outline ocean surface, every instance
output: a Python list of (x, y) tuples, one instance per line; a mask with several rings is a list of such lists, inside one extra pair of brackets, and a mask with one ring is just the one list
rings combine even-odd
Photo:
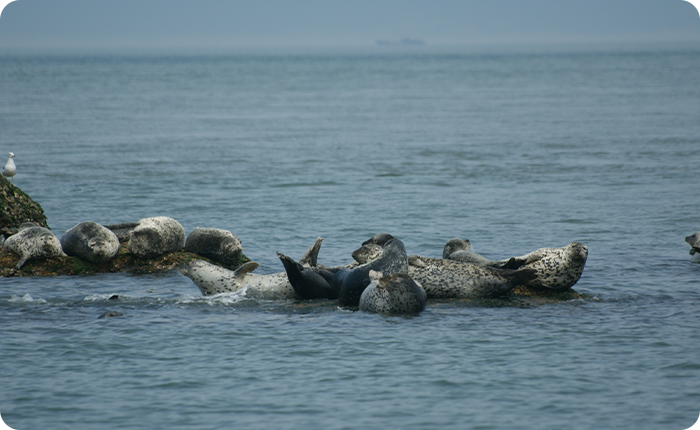
[[(431, 302), (418, 317), (389, 317), (344, 309), (329, 301), (273, 301), (242, 292), (203, 298), (193, 282), (176, 271), (155, 275), (109, 274), (91, 276), (0, 279), (0, 415), (12, 429), (490, 429), (688, 429), (700, 415), (700, 265), (691, 263), (684, 237), (700, 230), (700, 194), (697, 177), (700, 160), (700, 50), (587, 50), (551, 52), (455, 52), (381, 48), (353, 52), (279, 52), (200, 56), (136, 55), (0, 56), (0, 157), (12, 150), (18, 170), (13, 183), (41, 204), (57, 236), (83, 220), (111, 224), (164, 215), (178, 220), (189, 234), (196, 227), (226, 228), (240, 237), (246, 255), (259, 263), (258, 274), (283, 271), (275, 250), (298, 258), (318, 236), (325, 238), (318, 261), (327, 265), (348, 264), (351, 252), (374, 233), (387, 232), (403, 240), (408, 253), (440, 258), (445, 241), (457, 237), (470, 239), (474, 251), (495, 260), (580, 240), (590, 249), (586, 267), (574, 289), (587, 298), (559, 303), (451, 300)], [(107, 310), (121, 311), (123, 317), (97, 319)]]

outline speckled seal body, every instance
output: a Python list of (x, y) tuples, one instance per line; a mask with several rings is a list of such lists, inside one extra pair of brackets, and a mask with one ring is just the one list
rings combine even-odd
[[(248, 293), (264, 299), (275, 299), (298, 298), (288, 279), (286, 272), (261, 275), (250, 273), (258, 267), (258, 263), (248, 262), (235, 271), (220, 267), (201, 260), (195, 260), (180, 266), (179, 271), (192, 280), (204, 296), (208, 296), (222, 293), (238, 291), (248, 286)], [(315, 242), (305, 253), (300, 260), (300, 263), (307, 266), (316, 263), (318, 253), (320, 249), (322, 238), (318, 238)]]
[(6, 250), (21, 257), (14, 269), (19, 270), (28, 259), (45, 259), (65, 255), (62, 250), (61, 245), (59, 240), (49, 229), (41, 227), (28, 227), (20, 230), (18, 233), (11, 236), (4, 241), (3, 246)]
[(473, 299), (480, 298), (497, 297), (505, 294), (517, 286), (531, 280), (535, 276), (535, 271), (531, 269), (514, 270), (493, 268), (474, 264), (442, 259), (414, 256), (409, 256), (409, 275), (422, 286), (426, 293), (428, 299), (439, 299), (458, 298)]
[(162, 217), (157, 217), (145, 218), (138, 221), (138, 225), (131, 231), (128, 246), (129, 252), (139, 257), (144, 257), (149, 258), (168, 253), (179, 251), (184, 247), (185, 239), (185, 231), (181, 224), (172, 218)]
[(566, 246), (559, 248), (541, 248), (533, 252), (520, 257), (514, 257), (509, 260), (508, 267), (514, 267), (534, 269), (536, 273), (535, 278), (523, 284), (525, 287), (556, 290), (565, 290), (573, 286), (580, 279), (587, 259), (588, 251), (587, 246), (579, 242), (573, 242)]
[(693, 263), (700, 263), (700, 230), (692, 235), (686, 237), (685, 240), (691, 247), (689, 253), (691, 256), (690, 261)]
[(78, 224), (64, 233), (60, 241), (63, 251), (70, 256), (77, 256), (87, 261), (95, 263), (103, 263), (109, 261), (115, 257), (119, 250), (119, 241), (116, 235), (110, 230), (95, 222), (90, 221), (86, 221)]
[(283, 299), (296, 297), (295, 293), (284, 272), (262, 275), (250, 273), (258, 267), (258, 263), (252, 262), (246, 263), (234, 271), (200, 260), (194, 260), (179, 267), (179, 271), (192, 280), (204, 296), (209, 296), (223, 293), (239, 291), (247, 287), (249, 293), (267, 299)]
[(359, 306), (360, 310), (364, 311), (390, 315), (403, 314), (415, 314), (420, 312), (426, 308), (426, 294), (423, 288), (414, 281), (410, 276), (403, 274), (393, 274), (373, 281), (365, 288), (361, 295)]
[(187, 237), (185, 244), (185, 251), (195, 253), (214, 261), (219, 262), (229, 267), (239, 267), (242, 254), (242, 246), (239, 238), (229, 231), (220, 229), (208, 228), (196, 228)]

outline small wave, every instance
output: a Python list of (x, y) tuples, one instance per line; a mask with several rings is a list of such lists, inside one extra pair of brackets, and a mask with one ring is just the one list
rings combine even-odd
[(205, 303), (212, 306), (219, 305), (230, 305), (247, 300), (246, 294), (248, 288), (245, 287), (240, 290), (233, 292), (227, 292), (218, 294), (211, 296), (202, 296), (198, 297), (188, 296), (178, 299), (179, 304)]
[(21, 297), (17, 296), (12, 296), (9, 300), (9, 302), (17, 302), (36, 303), (47, 303), (47, 301), (41, 298), (35, 299), (28, 293)]

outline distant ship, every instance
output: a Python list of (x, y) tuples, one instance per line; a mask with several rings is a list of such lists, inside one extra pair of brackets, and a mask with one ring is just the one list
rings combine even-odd
[(403, 38), (398, 41), (382, 40), (376, 40), (377, 45), (384, 46), (418, 46), (425, 45), (424, 41), (420, 39)]

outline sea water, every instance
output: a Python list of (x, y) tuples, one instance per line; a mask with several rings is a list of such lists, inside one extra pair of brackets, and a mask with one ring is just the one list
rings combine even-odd
[[(297, 258), (319, 237), (324, 238), (318, 261), (327, 265), (348, 264), (351, 252), (374, 233), (387, 232), (403, 240), (409, 253), (438, 258), (447, 239), (469, 238), (475, 251), (495, 260), (579, 241), (589, 248), (584, 274), (573, 288), (587, 298), (559, 303), (451, 300), (431, 302), (418, 317), (388, 317), (340, 308), (332, 301), (272, 301), (243, 292), (204, 298), (190, 279), (175, 271), (155, 275), (105, 274), (90, 276), (0, 279), (0, 415), (13, 429), (270, 429), (435, 429), (572, 428), (687, 429), (700, 414), (700, 265), (690, 263), (685, 237), (700, 229), (697, 176), (700, 153), (700, 51), (690, 49), (547, 52), (445, 52), (422, 48), (341, 52), (287, 52), (220, 55), (29, 55), (0, 57), (0, 150), (17, 154), (15, 184), (43, 206), (51, 228), (58, 236), (79, 222), (122, 223), (152, 216), (172, 216), (189, 232), (198, 227), (228, 229), (241, 239), (246, 255), (259, 263), (258, 274), (283, 271), (275, 250)], [(111, 309), (123, 317), (97, 319)]]

